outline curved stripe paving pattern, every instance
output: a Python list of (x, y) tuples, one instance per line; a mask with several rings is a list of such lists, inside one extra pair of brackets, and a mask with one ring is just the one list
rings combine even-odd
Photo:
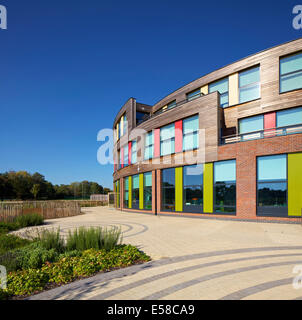
[[(163, 280), (168, 279), (162, 283), (168, 283), (169, 277), (179, 274), (184, 274), (184, 279), (187, 274), (195, 270), (229, 264), (264, 259), (283, 258), (297, 256), (302, 256), (302, 247), (299, 246), (274, 247), (254, 248), (239, 249), (211, 252), (189, 255), (154, 261), (142, 265), (138, 265), (106, 274), (100, 274), (91, 278), (82, 280), (75, 283), (58, 288), (52, 290), (32, 297), (29, 299), (76, 299), (87, 298), (95, 300), (104, 300), (121, 294), (133, 289), (140, 290), (140, 286), (147, 285), (158, 280)], [(302, 258), (294, 260), (254, 265), (241, 268), (233, 269), (216, 273), (212, 273), (174, 285), (141, 298), (145, 300), (155, 300), (164, 298), (166, 296), (203, 282), (230, 275), (235, 275), (244, 272), (268, 268), (299, 264), (302, 264)], [(121, 285), (113, 289), (107, 288), (111, 281), (118, 279), (123, 279), (127, 276), (135, 276), (143, 271), (159, 268), (164, 266), (170, 271), (160, 272), (153, 276), (146, 276), (141, 279), (125, 285)], [(178, 263), (186, 261), (210, 258), (211, 257), (224, 257), (221, 260), (199, 264), (193, 264), (192, 266), (169, 270), (169, 266)], [(285, 251), (291, 251), (298, 250), (298, 252), (271, 254), (235, 258), (226, 260), (225, 256), (256, 252)], [(85, 297), (86, 294), (91, 294), (94, 290), (103, 292), (89, 297)]]

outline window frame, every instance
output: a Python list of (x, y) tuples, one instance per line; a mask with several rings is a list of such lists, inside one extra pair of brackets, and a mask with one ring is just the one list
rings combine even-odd
[[(236, 216), (237, 214), (237, 163), (236, 159), (228, 159), (230, 160), (226, 160), (218, 161), (214, 162), (213, 167), (213, 211), (215, 214), (224, 215), (231, 215)], [(235, 173), (236, 177), (235, 182), (236, 183), (232, 182), (225, 183), (226, 186), (233, 185), (235, 186), (235, 206), (225, 205), (224, 206), (224, 207), (229, 208), (234, 208), (235, 210), (236, 211), (229, 212), (225, 212), (217, 211), (216, 208), (217, 207), (216, 202), (216, 188), (215, 190), (216, 185), (221, 185), (224, 183), (220, 182), (216, 183), (215, 172), (215, 164), (224, 162), (228, 162), (231, 161), (235, 162)]]
[[(186, 98), (187, 102), (189, 102), (196, 99), (197, 98), (202, 96), (201, 88), (197, 88), (197, 89), (191, 91), (187, 93), (186, 94)], [(195, 92), (197, 93), (195, 94), (190, 97), (188, 96), (194, 93)]]
[[(199, 114), (198, 114), (182, 119), (182, 152), (193, 151), (198, 149), (199, 147)], [(187, 134), (184, 133), (184, 121), (185, 121), (191, 118), (195, 118), (193, 117), (197, 117), (198, 125), (198, 126), (197, 130), (194, 130), (194, 131)], [(186, 136), (190, 136), (190, 135), (194, 136), (196, 134), (197, 136), (197, 147), (193, 148), (195, 147), (189, 149), (185, 149), (184, 140)]]
[[(168, 156), (174, 154), (175, 154), (175, 122), (173, 122), (171, 123), (166, 125), (160, 128), (160, 142), (159, 140), (160, 146), (160, 157)], [(171, 138), (166, 139), (162, 140), (162, 129), (169, 127), (171, 127), (169, 126), (174, 127), (174, 136)], [(169, 141), (174, 144), (174, 150), (172, 153), (173, 147), (172, 149), (172, 145), (170, 145), (172, 150), (171, 149), (171, 153), (166, 154), (162, 154), (162, 143), (168, 141)]]
[[(203, 181), (204, 175), (204, 166), (201, 162), (200, 164), (196, 164), (183, 166), (183, 212), (196, 213), (202, 214), (203, 213), (204, 203), (204, 185)], [(194, 187), (199, 185), (186, 185), (185, 182), (185, 168), (191, 167), (195, 167), (196, 166), (202, 166), (201, 183), (199, 186), (201, 187), (201, 200), (202, 204), (200, 205), (186, 205), (185, 190), (186, 187)]]
[[(227, 77), (229, 76), (225, 77), (210, 83), (208, 86), (208, 90), (209, 94), (214, 92), (218, 91), (220, 95), (220, 107), (224, 109), (225, 108), (229, 107), (230, 106), (229, 103), (229, 77)], [(218, 90), (214, 91), (211, 92), (211, 85), (217, 84), (218, 83), (223, 81), (226, 80), (227, 80), (228, 85), (228, 89), (226, 93), (221, 94)], [(228, 98), (228, 102), (226, 106), (222, 106), (221, 104), (221, 100), (222, 96), (226, 94), (227, 93)]]
[[(145, 134), (144, 145), (144, 160), (149, 160), (154, 158), (154, 132), (152, 131), (150, 131)], [(146, 157), (146, 148), (152, 148), (152, 155), (147, 158)], [(152, 140), (151, 138), (152, 143), (148, 145), (146, 145), (147, 136), (149, 135), (152, 135)]]
[[(288, 216), (288, 154), (273, 154), (275, 155), (271, 155), (257, 156), (256, 159), (256, 216), (263, 217), (276, 217), (287, 218), (291, 216)], [(268, 180), (264, 182), (259, 182), (258, 179), (259, 170), (258, 159), (267, 157), (281, 156), (281, 155), (285, 156), (286, 160), (286, 198), (287, 206), (283, 208), (284, 207), (276, 207), (282, 209), (278, 210), (275, 211), (280, 211), (272, 214), (270, 214), (263, 212), (261, 213), (258, 206), (259, 196), (258, 194), (259, 190), (258, 185), (262, 183), (262, 184), (267, 183), (285, 183), (285, 181), (283, 180)], [(273, 208), (275, 207), (270, 207)]]
[[(138, 188), (134, 188), (133, 183), (134, 185), (134, 178), (137, 177), (139, 181), (139, 174), (135, 174), (137, 175), (133, 175), (131, 181), (132, 184), (131, 187), (132, 209), (139, 210), (140, 195), (139, 192), (139, 186), (138, 184)], [(134, 198), (135, 200), (134, 193), (137, 192), (138, 194), (138, 201), (134, 203)]]
[[(143, 209), (148, 211), (152, 211), (153, 194), (152, 192), (153, 192), (152, 175), (152, 171), (148, 171), (150, 172), (144, 172), (143, 175)], [(149, 188), (151, 187), (151, 208), (146, 208), (145, 195), (145, 188)], [(146, 174), (150, 174), (151, 176), (151, 186), (146, 186), (145, 185), (145, 180)]]
[[(250, 102), (261, 99), (261, 67), (259, 63), (258, 65), (256, 65), (240, 71), (238, 73), (238, 104), (242, 104)], [(254, 82), (247, 85), (245, 85), (242, 87), (240, 87), (240, 74), (256, 68), (260, 69), (259, 70), (259, 82)], [(259, 97), (255, 98), (251, 100), (244, 101), (240, 101), (240, 93), (242, 89), (244, 89), (255, 86), (256, 83), (260, 84), (259, 85)]]
[[(175, 173), (175, 168), (173, 167), (171, 168), (161, 169), (161, 204), (160, 202), (161, 211), (166, 212), (174, 212), (176, 211), (175, 207), (176, 195), (175, 188), (176, 190)], [(170, 210), (165, 208), (164, 207), (163, 199), (164, 199), (163, 195), (163, 191), (164, 189), (173, 188), (171, 187), (164, 187), (163, 180), (163, 171), (165, 171), (166, 170), (174, 170), (174, 186), (173, 184), (174, 190), (174, 208), (173, 208), (173, 204), (168, 204), (168, 205), (172, 206), (172, 210), (171, 208)]]
[(302, 54), (302, 51), (300, 51), (292, 53), (282, 56), (279, 57), (279, 94), (284, 94), (295, 91), (300, 90), (302, 90), (302, 87), (300, 88), (290, 90), (286, 91), (281, 91), (281, 76), (287, 76), (287, 75), (299, 72), (302, 72), (302, 69), (300, 69), (294, 72), (292, 72), (285, 74), (281, 75), (281, 60), (291, 56)]

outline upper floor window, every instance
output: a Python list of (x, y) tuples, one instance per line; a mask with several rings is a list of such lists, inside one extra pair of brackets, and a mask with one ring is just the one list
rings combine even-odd
[(302, 53), (298, 53), (290, 56), (285, 57), (280, 59), (280, 93), (285, 92), (302, 88)]
[(122, 153), (120, 149), (118, 152), (119, 163), (118, 168), (121, 169), (123, 161), (122, 157)]
[(122, 133), (123, 135), (127, 133), (128, 127), (127, 117), (125, 113), (123, 116), (123, 126), (122, 131), (123, 131)]
[(121, 132), (121, 121), (119, 121), (118, 126), (118, 139), (120, 139), (122, 135)]
[(198, 140), (199, 134), (198, 136), (199, 130), (199, 119), (198, 115), (191, 117), (183, 120), (183, 151), (191, 150), (199, 148), (198, 147)]
[(147, 160), (153, 158), (154, 146), (154, 136), (152, 131), (145, 135), (145, 146), (144, 159)]
[(239, 73), (239, 103), (242, 103), (260, 98), (260, 67), (258, 66)]
[(264, 116), (262, 115), (258, 115), (260, 116), (255, 116), (247, 118), (241, 119), (239, 121), (239, 134), (243, 134), (258, 131), (262, 131), (264, 128)]
[(227, 107), (229, 104), (229, 82), (228, 78), (227, 78), (220, 80), (210, 84), (209, 87), (209, 93), (211, 93), (217, 91), (220, 93), (220, 106), (223, 108)]
[(277, 113), (277, 127), (282, 127), (293, 126), (297, 125), (302, 124), (302, 107), (298, 107), (300, 108), (296, 108), (279, 111)]
[(124, 149), (124, 163), (123, 161), (124, 167), (128, 166), (128, 144), (123, 147)]
[(175, 126), (173, 122), (172, 124), (170, 124), (161, 128), (160, 131), (160, 155), (163, 156), (175, 153)]
[(197, 89), (187, 94), (187, 100), (190, 101), (195, 99), (201, 96), (201, 92), (200, 89)]
[(176, 107), (176, 100), (175, 100), (171, 102), (167, 105), (167, 108), (168, 110), (173, 108)]
[(137, 142), (135, 139), (133, 142), (132, 140), (131, 153), (131, 163), (134, 164), (137, 162)]
[(143, 122), (148, 119), (148, 113), (141, 112), (137, 111), (136, 114), (136, 125), (138, 125), (142, 123)]

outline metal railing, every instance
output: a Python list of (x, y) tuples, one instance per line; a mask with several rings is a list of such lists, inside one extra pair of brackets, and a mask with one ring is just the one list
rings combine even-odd
[(225, 136), (221, 138), (221, 144), (226, 145), (224, 144), (229, 144), (247, 141), (256, 140), (274, 137), (279, 136), (284, 136), (292, 134), (302, 133), (302, 124), (297, 125), (289, 126), (262, 130), (249, 133), (239, 134), (235, 135)]

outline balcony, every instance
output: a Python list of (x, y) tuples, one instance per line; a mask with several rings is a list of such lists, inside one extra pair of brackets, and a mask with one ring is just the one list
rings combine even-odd
[(278, 136), (286, 136), (288, 135), (302, 133), (302, 124), (297, 125), (275, 128), (262, 130), (249, 133), (227, 136), (221, 138), (221, 144), (223, 145), (235, 143), (261, 139), (270, 138)]
[[(191, 97), (173, 104), (174, 105), (165, 109), (162, 108), (156, 111), (155, 113), (151, 114), (147, 114), (143, 117), (140, 120), (139, 124), (140, 124), (148, 120), (166, 112), (170, 110), (178, 107), (184, 104), (196, 99), (204, 96), (204, 94), (200, 92), (201, 93), (195, 94), (195, 95)], [(219, 95), (219, 92), (218, 93)]]

